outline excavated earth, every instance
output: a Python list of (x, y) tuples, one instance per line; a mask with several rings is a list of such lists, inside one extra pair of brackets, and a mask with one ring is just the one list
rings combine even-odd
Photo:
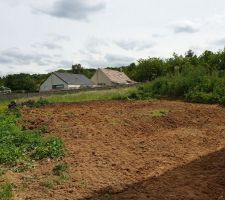
[[(58, 160), (44, 160), (36, 164), (32, 169), (22, 173), (8, 172), (6, 177), (15, 184), (14, 193), (15, 199), (28, 200), (46, 200), (50, 199), (59, 200), (83, 200), (87, 199), (112, 200), (136, 199), (153, 200), (225, 200), (225, 108), (215, 105), (194, 104), (176, 101), (155, 100), (153, 101), (117, 101), (95, 102), (63, 104), (53, 105), (38, 109), (23, 109), (23, 126), (30, 129), (44, 128), (48, 130), (43, 137), (54, 136), (60, 137), (64, 142), (66, 151), (64, 159)], [(60, 180), (52, 174), (52, 168), (58, 163), (67, 163), (68, 168), (65, 180)], [(48, 186), (45, 181), (50, 181)]]

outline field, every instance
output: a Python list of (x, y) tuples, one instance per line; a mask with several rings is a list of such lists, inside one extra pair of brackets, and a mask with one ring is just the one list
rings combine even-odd
[(1, 176), (1, 182), (7, 180), (14, 185), (13, 191), (15, 199), (27, 200), (48, 199), (60, 200), (92, 199), (109, 200), (120, 199), (153, 199), (178, 200), (182, 199), (189, 200), (210, 200), (214, 199), (221, 200), (225, 198), (225, 108), (215, 105), (207, 105), (186, 103), (177, 101), (157, 100), (150, 101), (102, 101), (51, 105), (44, 108), (34, 109), (23, 108), (23, 116), (20, 122), (24, 127), (31, 129), (45, 129), (45, 136), (58, 136), (65, 142), (66, 153), (65, 158), (52, 160), (46, 159), (36, 163), (34, 167), (26, 172), (18, 173), (10, 171)]

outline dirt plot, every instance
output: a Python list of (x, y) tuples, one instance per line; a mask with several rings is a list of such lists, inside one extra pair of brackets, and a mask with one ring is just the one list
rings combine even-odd
[[(17, 187), (15, 193), (16, 199), (54, 199), (58, 200), (95, 199), (106, 200), (139, 199), (192, 200), (218, 200), (225, 199), (225, 108), (215, 105), (204, 105), (162, 100), (163, 101), (118, 101), (66, 104), (50, 106), (42, 109), (24, 109), (23, 114), (23, 125), (30, 129), (46, 127), (47, 131), (46, 135), (58, 136), (63, 139), (66, 149), (66, 157), (60, 161), (43, 160), (35, 168), (30, 171), (19, 174), (11, 173), (7, 175), (15, 182)], [(62, 183), (52, 181), (51, 187), (45, 187), (43, 181), (53, 179), (51, 171), (55, 164), (60, 162), (66, 163), (69, 167), (66, 180)]]

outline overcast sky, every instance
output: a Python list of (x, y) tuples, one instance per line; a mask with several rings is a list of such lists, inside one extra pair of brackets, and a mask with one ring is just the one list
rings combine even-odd
[(70, 68), (72, 64), (80, 63), (84, 66), (93, 68), (109, 66), (117, 66), (126, 65), (141, 58), (153, 57), (155, 56), (165, 58), (170, 56), (175, 52), (183, 55), (188, 49), (192, 49), (198, 54), (207, 49), (215, 51), (223, 49), (225, 45), (225, 0), (113, 0), (0, 0), (0, 75), (23, 72), (30, 73), (45, 73), (53, 71), (60, 68)]

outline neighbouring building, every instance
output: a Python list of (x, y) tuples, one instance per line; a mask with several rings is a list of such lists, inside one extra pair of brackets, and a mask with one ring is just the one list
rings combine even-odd
[(93, 82), (85, 76), (80, 74), (61, 73), (55, 72), (54, 71), (48, 78), (40, 87), (40, 92), (50, 91), (59, 90), (64, 90), (77, 89), (87, 87), (93, 87)]
[(91, 79), (94, 84), (99, 85), (113, 86), (118, 85), (127, 85), (137, 83), (133, 81), (124, 73), (119, 71), (106, 69), (98, 69), (94, 75)]

